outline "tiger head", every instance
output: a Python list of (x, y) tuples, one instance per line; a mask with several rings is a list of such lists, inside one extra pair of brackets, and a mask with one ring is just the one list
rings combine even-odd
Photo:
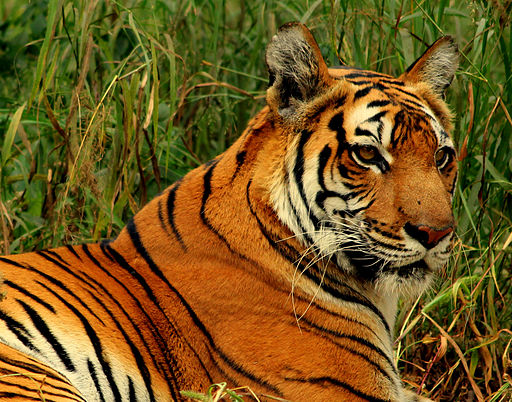
[(364, 283), (372, 283), (388, 292), (417, 293), (428, 285), (433, 273), (446, 263), (450, 252), (454, 226), (451, 202), (457, 176), (456, 151), (449, 136), (451, 115), (443, 99), (444, 91), (451, 82), (458, 64), (458, 50), (450, 37), (443, 37), (436, 42), (398, 78), (370, 71), (351, 68), (328, 69), (313, 36), (303, 24), (291, 23), (283, 26), (272, 39), (267, 49), (266, 59), (270, 77), (267, 101), (274, 124), (280, 128), (285, 139), (286, 156), (272, 175), (270, 187), (270, 200), (278, 217), (308, 249), (334, 262), (340, 273), (357, 277)]

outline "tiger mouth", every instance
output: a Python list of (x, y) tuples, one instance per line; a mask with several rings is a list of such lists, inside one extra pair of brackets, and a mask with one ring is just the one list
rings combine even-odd
[(394, 267), (390, 267), (383, 272), (394, 273), (400, 277), (407, 278), (412, 276), (416, 276), (419, 272), (425, 274), (432, 271), (432, 270), (428, 265), (424, 259), (422, 259), (405, 265)]
[(343, 250), (343, 251), (356, 271), (357, 275), (362, 279), (372, 281), (383, 275), (395, 275), (402, 278), (414, 278), (423, 277), (434, 270), (427, 264), (424, 258), (411, 262), (402, 265), (396, 262), (386, 261), (379, 257), (363, 251), (350, 250)]

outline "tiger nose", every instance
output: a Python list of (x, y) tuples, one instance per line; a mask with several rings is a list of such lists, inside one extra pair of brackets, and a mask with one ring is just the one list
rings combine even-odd
[(441, 229), (434, 228), (427, 225), (415, 225), (407, 222), (404, 227), (406, 233), (423, 245), (426, 249), (430, 249), (434, 247), (445, 237), (450, 234), (453, 230), (453, 226), (449, 226)]

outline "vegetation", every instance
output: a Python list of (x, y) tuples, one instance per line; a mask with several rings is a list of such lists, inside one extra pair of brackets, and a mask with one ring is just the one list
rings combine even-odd
[(419, 300), (402, 304), (397, 330), (397, 360), (408, 386), (439, 400), (509, 400), (512, 387), (512, 151), (512, 2), (508, 0), (409, 0), (271, 0), (87, 0), (1, 0), (0, 5), (0, 249), (2, 253), (20, 252), (71, 243), (89, 242), (115, 236), (129, 218), (151, 198), (190, 169), (220, 153), (240, 134), (250, 117), (263, 105), (267, 78), (264, 61), (265, 45), (281, 23), (300, 19), (312, 29), (329, 65), (344, 63), (398, 75), (437, 38), (444, 34), (454, 35), (462, 54), (461, 66), (447, 98), (456, 115), (453, 136), (459, 150), (460, 172), (454, 204), (459, 234), (451, 264), (428, 293)]

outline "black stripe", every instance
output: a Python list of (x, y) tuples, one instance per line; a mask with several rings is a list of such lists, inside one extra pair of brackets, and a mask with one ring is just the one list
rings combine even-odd
[[(347, 321), (352, 324), (356, 324), (361, 326), (365, 328), (375, 336), (380, 342), (384, 344), (384, 342), (371, 326), (363, 322), (340, 313), (327, 309), (327, 308), (313, 302), (312, 305), (313, 305), (318, 309), (335, 317)], [(310, 300), (307, 300), (308, 305), (310, 302)]]
[[(403, 98), (400, 98), (398, 101), (402, 106), (412, 113), (422, 114), (425, 115), (424, 106), (417, 102)], [(431, 116), (426, 115), (429, 117)]]
[[(335, 298), (343, 301), (361, 305), (367, 308), (376, 314), (380, 320), (387, 332), (390, 332), (390, 328), (381, 311), (370, 301), (366, 299), (362, 299), (359, 297), (341, 292), (339, 288), (328, 284), (324, 277), (324, 280), (322, 284), (321, 278), (315, 277), (309, 269), (304, 272), (306, 276), (325, 291)], [(345, 255), (348, 252), (344, 251)], [(339, 282), (337, 286), (341, 285)], [(358, 295), (363, 296), (359, 294), (359, 292)]]
[[(152, 320), (143, 308), (138, 299), (129, 291), (127, 287), (116, 278), (106, 269), (98, 261), (91, 253), (87, 246), (88, 245), (82, 245), (83, 249), (87, 257), (99, 268), (121, 286), (136, 304), (139, 310), (144, 315), (157, 342), (160, 341), (159, 345), (162, 350), (167, 349), (167, 344), (160, 332), (156, 327)], [(112, 301), (129, 321), (150, 355), (153, 363), (155, 367), (160, 367), (160, 365), (156, 360), (151, 348), (148, 344), (145, 337), (140, 330), (140, 324), (136, 324), (129, 313), (125, 310), (116, 297), (113, 297), (107, 289), (101, 284), (97, 282), (97, 284), (108, 298)], [(111, 312), (107, 309), (103, 303), (90, 293), (104, 308), (117, 325), (117, 321)]]
[[(348, 180), (354, 180), (354, 177), (350, 176), (352, 175), (356, 175), (359, 173), (358, 172), (348, 168), (347, 166), (340, 164), (337, 167), (337, 169), (341, 177)], [(343, 183), (346, 185), (347, 185), (347, 183)]]
[(374, 203), (375, 202), (375, 198), (372, 198), (365, 206), (355, 209), (351, 211), (350, 210), (351, 216), (355, 216), (356, 215), (362, 211), (366, 210), (371, 207)]
[(240, 258), (253, 264), (257, 266), (260, 265), (252, 259), (251, 259), (234, 249), (227, 239), (213, 226), (209, 219), (206, 215), (206, 204), (211, 194), (211, 182), (213, 171), (217, 164), (218, 160), (213, 160), (208, 166), (208, 168), (203, 178), (203, 194), (201, 204), (200, 213), (200, 217), (204, 225), (222, 241), (228, 249), (232, 253)]
[(4, 257), (1, 257), (0, 255), (0, 261), (1, 261), (10, 265), (12, 265), (21, 268), (26, 268), (25, 266), (21, 264)]
[(18, 299), (15, 300), (21, 305), (32, 321), (34, 325), (40, 333), (52, 347), (55, 352), (67, 370), (75, 372), (76, 368), (70, 358), (69, 355), (57, 338), (54, 335), (41, 316), (30, 306), (23, 301)]
[(304, 263), (309, 265), (310, 261), (305, 255), (303, 259), (300, 258), (300, 252), (281, 239), (277, 239), (275, 235), (271, 234), (267, 229), (255, 211), (252, 205), (250, 198), (250, 187), (252, 182), (250, 179), (246, 187), (246, 199), (251, 213), (257, 221), (260, 231), (264, 236), (273, 249), (281, 255), (286, 260), (292, 265), (295, 265), (296, 262)]
[(237, 152), (236, 157), (236, 168), (231, 178), (231, 183), (233, 182), (236, 177), (239, 173), (241, 168), (245, 162), (247, 151), (244, 150), (242, 151)]
[(378, 226), (374, 226), (373, 225), (372, 230), (380, 234), (385, 237), (397, 240), (403, 240), (402, 237), (399, 236), (395, 234), (384, 230), (377, 227)]
[(387, 75), (379, 73), (363, 70), (357, 72), (344, 75), (343, 77), (347, 79), (362, 78), (391, 78)]
[(368, 86), (368, 87), (358, 90), (354, 95), (354, 101), (355, 101), (367, 95), (374, 87), (375, 86)]
[[(389, 79), (389, 78), (387, 79), (382, 79), (377, 82), (378, 85), (385, 84), (402, 87), (406, 85), (405, 84), (404, 82), (393, 79)], [(408, 93), (398, 88), (393, 87), (393, 89), (399, 90), (405, 93)]]
[(95, 367), (94, 366), (90, 359), (87, 359), (87, 364), (89, 373), (91, 377), (99, 395), (102, 402), (105, 402), (105, 400), (101, 386), (100, 386)]
[(389, 399), (383, 399), (369, 395), (363, 392), (356, 389), (351, 385), (340, 380), (329, 377), (320, 377), (298, 378), (294, 378), (286, 377), (285, 380), (290, 381), (302, 383), (317, 384), (323, 387), (329, 386), (329, 385), (338, 387), (342, 388), (351, 393), (370, 402), (389, 402)]
[(168, 228), (167, 227), (165, 219), (163, 215), (163, 209), (162, 205), (163, 201), (163, 197), (158, 200), (158, 216), (160, 224), (160, 225), (167, 235), (169, 235), (171, 234)]
[(316, 194), (315, 201), (320, 208), (325, 211), (324, 203), (326, 199), (332, 197), (339, 198), (345, 201), (350, 198), (349, 194), (345, 195), (328, 189), (326, 187), (324, 178), (326, 166), (332, 152), (329, 146), (330, 145), (326, 145), (320, 154), (318, 168), (317, 172), (318, 182), (320, 186), (321, 190)]
[[(126, 343), (130, 348), (132, 354), (135, 360), (140, 374), (149, 393), (150, 401), (156, 401), (151, 384), (151, 375), (143, 358), (140, 352), (128, 335), (111, 310), (106, 307), (102, 300), (90, 293), (90, 294), (99, 305), (101, 305), (105, 312), (109, 315), (124, 338)], [(172, 380), (176, 388), (178, 387), (177, 380), (174, 374), (173, 367), (168, 367), (172, 374)], [(140, 337), (141, 335), (134, 322), (130, 319), (131, 324), (133, 325)], [(176, 396), (171, 386), (171, 391), (174, 399)], [(177, 367), (176, 362), (173, 358), (174, 367)], [(148, 345), (144, 342), (143, 342), (148, 350), (149, 350)], [(154, 363), (156, 367), (156, 361), (154, 360)], [(126, 311), (122, 310), (126, 314)]]
[(179, 180), (170, 190), (167, 197), (167, 205), (168, 221), (171, 227), (173, 232), (179, 243), (184, 252), (188, 250), (177, 228), (175, 223), (174, 210), (174, 206), (175, 202), (176, 192), (179, 189), (180, 183)]
[[(131, 219), (126, 226), (127, 231), (134, 246), (138, 253), (142, 255), (146, 262), (151, 258), (146, 250), (143, 245), (137, 228), (133, 219)], [(138, 273), (137, 271), (133, 270), (132, 275), (136, 277), (139, 282), (143, 285), (151, 299), (155, 304), (159, 304), (156, 297), (153, 292), (152, 289), (147, 283), (143, 276)], [(163, 281), (170, 286), (167, 279), (163, 273), (157, 265), (153, 263), (152, 265), (148, 264), (154, 274), (160, 278)], [(116, 251), (110, 247), (111, 252)]]
[(299, 215), (297, 210), (295, 206), (292, 202), (290, 193), (288, 187), (287, 196), (288, 204), (290, 205), (291, 211), (299, 228), (300, 234), (305, 240), (308, 244), (312, 244), (314, 243), (312, 238), (309, 234), (304, 225), (300, 216)]
[[(173, 368), (179, 367), (173, 354), (166, 353), (168, 348), (168, 344), (161, 334), (159, 329), (134, 295), (130, 292), (126, 286), (115, 278), (95, 259), (86, 247), (84, 250), (93, 263), (110, 276), (123, 287), (126, 292), (130, 295), (146, 318), (146, 320), (152, 329), (152, 333), (164, 354), (171, 361), (167, 361), (167, 366), (162, 368), (155, 358), (151, 348), (147, 343), (139, 328), (139, 325), (135, 324), (128, 313), (126, 312), (116, 299), (111, 296), (105, 289), (105, 293), (113, 300), (130, 322), (146, 348), (152, 359), (154, 366), (170, 374), (171, 378), (165, 377), (178, 388), (178, 381), (175, 375)], [(145, 363), (137, 348), (130, 339), (113, 315), (100, 300), (96, 300), (104, 307), (105, 311), (109, 314), (116, 325), (122, 333), (131, 349), (142, 377), (152, 400), (154, 400), (153, 390), (151, 386), (151, 375), (148, 371)], [(167, 322), (178, 336), (179, 332), (173, 323), (168, 319), (153, 293), (150, 298), (163, 315), (167, 318)], [(112, 249), (111, 250), (117, 259), (119, 258), (123, 267), (133, 276), (137, 276), (136, 271), (127, 264), (125, 260)], [(193, 353), (201, 365), (207, 375), (209, 380), (212, 381), (203, 363), (197, 353), (183, 336), (180, 336), (182, 340), (189, 348)], [(177, 399), (174, 389), (170, 387), (174, 399)]]
[(382, 111), (378, 113), (366, 120), (368, 122), (375, 122), (380, 121), (382, 117), (386, 114), (387, 114), (387, 111)]
[(405, 116), (403, 111), (401, 109), (394, 117), (394, 122), (390, 135), (390, 141), (394, 148), (398, 143), (398, 129), (404, 124)]
[[(34, 364), (27, 363), (19, 360), (14, 360), (2, 354), (0, 356), (0, 361), (1, 361), (12, 366), (15, 369), (10, 369), (14, 372), (20, 372), (19, 368), (20, 369), (30, 372), (44, 375), (48, 378), (54, 380), (58, 382), (67, 382), (68, 384), (72, 384), (63, 376), (59, 376), (54, 374), (54, 370), (28, 355), (24, 356)], [(58, 389), (63, 391), (67, 391), (67, 388), (60, 387), (53, 385), (53, 388)]]
[(116, 263), (115, 259), (113, 257), (108, 251), (111, 241), (109, 240), (104, 240), (100, 243), (100, 247), (105, 257), (109, 259), (111, 262)]
[(315, 121), (315, 119), (319, 118), (320, 115), (326, 110), (329, 105), (328, 103), (325, 103), (316, 108), (316, 109), (312, 115), (308, 116), (308, 120), (318, 122), (318, 120)]
[[(401, 88), (395, 87), (392, 88), (392, 89), (402, 93), (418, 101), (419, 102), (421, 102), (420, 98), (414, 94)], [(409, 100), (400, 98), (399, 101), (401, 101), (405, 100), (412, 103), (416, 103), (413, 101)], [(417, 105), (422, 106), (422, 107), (424, 106), (420, 103), (417, 103)], [(391, 83), (397, 85), (399, 85), (396, 83)], [(386, 89), (386, 87), (382, 87), (385, 89)]]
[(354, 85), (359, 86), (366, 85), (370, 85), (370, 88), (374, 82), (370, 80), (349, 80), (351, 79), (347, 80), (347, 81)]
[[(340, 333), (336, 331), (318, 325), (314, 323), (305, 317), (302, 317), (301, 322), (306, 324), (311, 327), (319, 331), (333, 336), (339, 339), (347, 339), (351, 341), (355, 342), (368, 348), (375, 352), (385, 360), (393, 372), (398, 375), (396, 368), (393, 362), (385, 352), (379, 347), (370, 342), (369, 340), (358, 336), (348, 334)], [(387, 377), (390, 378), (388, 374), (384, 372)], [(364, 356), (370, 361), (368, 357)]]
[(378, 140), (378, 138), (375, 134), (368, 130), (357, 127), (355, 130), (355, 135), (358, 136), (366, 136), (376, 138), (374, 139)]
[(61, 296), (59, 293), (55, 292), (50, 288), (43, 284), (41, 285), (45, 288), (63, 303), (70, 310), (74, 313), (76, 317), (80, 320), (93, 347), (97, 358), (107, 379), (114, 397), (115, 401), (121, 401), (121, 396), (112, 374), (112, 369), (109, 362), (104, 359), (104, 350), (100, 339), (89, 322), (78, 309)]
[[(68, 294), (77, 301), (92, 315), (100, 322), (104, 325), (104, 323), (86, 303), (72, 291), (64, 285), (64, 283), (50, 275), (47, 274), (31, 266), (21, 266), (21, 267), (30, 271), (38, 274), (57, 286)], [(76, 278), (82, 283), (86, 283), (83, 279), (58, 262), (54, 260), (54, 261), (58, 266), (62, 266), (64, 270)], [(36, 281), (36, 283), (43, 284), (39, 281)], [(51, 260), (51, 257), (46, 257)]]
[[(394, 377), (393, 379), (389, 373), (376, 362), (371, 359), (365, 354), (353, 348), (343, 344), (331, 338), (326, 335), (313, 330), (305, 326), (301, 325), (301, 329), (302, 331), (314, 333), (316, 336), (320, 336), (330, 343), (343, 350), (353, 355), (357, 356), (373, 367), (376, 370), (381, 373), (384, 378), (392, 383), (393, 383)], [(356, 361), (351, 360), (352, 364), (357, 364)], [(360, 369), (363, 369), (362, 365)]]
[(71, 252), (77, 259), (81, 260), (81, 258), (75, 250), (73, 246), (71, 245), (67, 245), (66, 247), (70, 253)]
[[(141, 284), (147, 295), (151, 301), (165, 318), (171, 327), (180, 337), (194, 354), (203, 369), (209, 380), (209, 382), (214, 382), (201, 359), (197, 353), (184, 336), (183, 337), (173, 323), (171, 322), (145, 280), (136, 270), (131, 267), (121, 255), (108, 244), (105, 245), (101, 244), (100, 246), (104, 254), (110, 253), (113, 257), (118, 265), (122, 268)], [(163, 346), (161, 346), (162, 350), (167, 350), (167, 343), (162, 337), (162, 335), (140, 303), (140, 301), (130, 292), (126, 286), (102, 267), (99, 267), (103, 270), (124, 288), (127, 293), (131, 295), (134, 301), (147, 319), (147, 322), (151, 324), (155, 333), (153, 334), (157, 339), (160, 339)]]
[(318, 182), (322, 190), (326, 191), (327, 189), (325, 185), (324, 175), (325, 173), (325, 169), (329, 159), (332, 153), (332, 151), (328, 144), (322, 150), (319, 156), (319, 164), (318, 168), (317, 173)]
[(12, 399), (16, 398), (19, 401), (20, 396), (24, 398), (23, 400), (31, 400), (39, 402), (41, 402), (41, 398), (39, 397), (34, 397), (26, 396), (24, 392), (23, 394), (17, 393), (0, 391), (0, 398), (4, 400), (7, 399)]
[(343, 127), (344, 119), (344, 115), (343, 111), (341, 111), (333, 116), (330, 120), (328, 124), (328, 128), (338, 133), (342, 137), (338, 137), (338, 142), (345, 142), (345, 131)]
[[(56, 391), (61, 391), (54, 387), (50, 384), (46, 382), (42, 381), (42, 384), (37, 384), (37, 387), (30, 387), (24, 386), (18, 383), (10, 382), (6, 380), (2, 380), (2, 375), (0, 375), (0, 383), (4, 389), (8, 387), (15, 388), (18, 392), (10, 394), (15, 395), (23, 401), (27, 400), (28, 398), (35, 399), (31, 397), (26, 396), (34, 393), (40, 395), (39, 399), (35, 398), (40, 402), (43, 401), (47, 401), (49, 402), (58, 400), (60, 401), (64, 400), (61, 398), (66, 398), (67, 402), (70, 398), (73, 398), (69, 394), (65, 395), (61, 393), (53, 392), (49, 389), (53, 389)], [(10, 374), (19, 375), (21, 373), (1, 373), (10, 376)], [(20, 375), (26, 375), (29, 378), (31, 378), (28, 373), (24, 373)], [(72, 399), (76, 400), (77, 395), (73, 394), (74, 398)], [(43, 384), (44, 384), (44, 389), (41, 389)], [(62, 391), (67, 391), (69, 390), (63, 389)], [(35, 384), (36, 380), (32, 379)], [(40, 398), (44, 395), (44, 399)], [(56, 397), (57, 399), (51, 398)]]
[(453, 196), (454, 192), (458, 177), (458, 171), (456, 171), (454, 177), (453, 182), (452, 180), (451, 187), (449, 189), (450, 194)]
[(4, 284), (18, 291), (43, 306), (47, 309), (53, 313), (55, 313), (55, 310), (52, 305), (51, 305), (43, 300), (37, 296), (31, 293), (25, 289), (15, 283), (10, 281), (11, 280), (6, 280), (5, 279)]
[(346, 141), (346, 132), (343, 126), (344, 122), (344, 117), (343, 110), (332, 117), (328, 124), (328, 128), (336, 132), (336, 137), (338, 145), (337, 147), (336, 154), (337, 157), (340, 158), (344, 150), (348, 148)]
[(378, 130), (378, 132), (379, 142), (383, 143), (382, 142), (384, 127), (384, 123), (383, 125), (382, 121), (379, 121)]
[(4, 321), (7, 327), (18, 339), (23, 345), (32, 350), (38, 353), (42, 353), (38, 348), (34, 346), (30, 338), (34, 338), (33, 337), (24, 325), (14, 319), (10, 316), (4, 312), (0, 310), (0, 320)]
[(60, 261), (60, 262), (64, 264), (69, 265), (69, 263), (63, 259), (60, 255), (54, 251), (50, 250), (46, 250), (37, 252), (36, 253), (40, 255), (43, 253), (45, 253), (51, 255), (56, 259)]
[(347, 95), (345, 94), (344, 93), (341, 97), (336, 100), (335, 104), (335, 108), (337, 108), (341, 107), (345, 105), (347, 99)]
[(387, 100), (377, 100), (370, 102), (367, 106), (368, 108), (377, 107), (382, 107), (387, 105), (391, 103), (391, 101)]
[(300, 135), (299, 142), (297, 146), (296, 154), (295, 163), (293, 170), (293, 175), (301, 198), (306, 210), (308, 211), (308, 217), (311, 222), (317, 231), (320, 227), (320, 221), (313, 213), (307, 200), (305, 192), (303, 179), (305, 159), (304, 154), (304, 148), (313, 133), (311, 130), (302, 130)]
[(127, 376), (129, 387), (129, 398), (130, 402), (137, 402), (137, 400), (133, 382), (132, 378), (129, 376)]
[[(133, 243), (137, 251), (143, 258), (151, 269), (179, 299), (182, 305), (184, 306), (194, 323), (200, 330), (207, 339), (209, 344), (224, 361), (234, 370), (258, 384), (281, 396), (283, 396), (279, 389), (261, 378), (259, 378), (245, 369), (225, 354), (220, 348), (216, 346), (213, 338), (195, 312), (181, 294), (170, 283), (148, 253), (141, 241), (138, 231), (137, 231), (134, 223), (132, 221), (132, 226), (128, 232)], [(112, 247), (110, 251), (114, 251)]]
[[(390, 337), (390, 329), (388, 324), (380, 310), (369, 300), (346, 284), (334, 280), (338, 287), (329, 286), (328, 279), (334, 279), (329, 275), (320, 273), (317, 264), (312, 264), (307, 257), (300, 258), (301, 256), (299, 252), (280, 239), (273, 239), (272, 235), (267, 230), (253, 208), (250, 199), (250, 188), (252, 181), (249, 181), (246, 188), (246, 198), (251, 213), (257, 221), (261, 232), (267, 240), (273, 249), (274, 249), (287, 260), (290, 264), (295, 265), (298, 261), (301, 267), (311, 267), (308, 269), (303, 269), (305, 275), (317, 285), (332, 296), (340, 300), (361, 305), (372, 311), (380, 320)], [(342, 293), (339, 287), (347, 288), (354, 294), (348, 294)]]
[(212, 163), (208, 168), (203, 177), (203, 192), (200, 211), (200, 215), (201, 219), (205, 225), (219, 236), (220, 236), (223, 241), (227, 243), (227, 241), (212, 228), (210, 223), (206, 216), (206, 203), (211, 193), (211, 180), (212, 176), (216, 163)]

